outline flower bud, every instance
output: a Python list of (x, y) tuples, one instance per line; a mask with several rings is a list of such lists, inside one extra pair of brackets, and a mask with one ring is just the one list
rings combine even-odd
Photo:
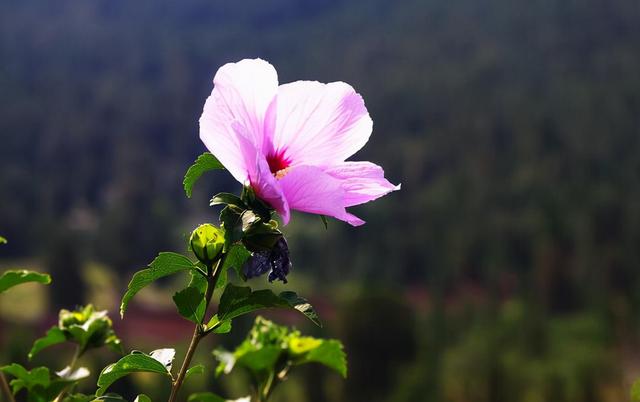
[(193, 231), (190, 240), (191, 248), (198, 260), (207, 265), (209, 265), (217, 259), (223, 248), (224, 244), (224, 234), (222, 230), (211, 224), (202, 224)]

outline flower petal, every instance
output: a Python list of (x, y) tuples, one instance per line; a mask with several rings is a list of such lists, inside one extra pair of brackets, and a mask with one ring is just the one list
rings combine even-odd
[(343, 161), (363, 147), (368, 140), (372, 131), (372, 123), (362, 98), (350, 85), (339, 81), (327, 84), (310, 81), (298, 81), (278, 87), (276, 127), (273, 136), (273, 145), (276, 151), (282, 152), (287, 159), (292, 161), (292, 165), (309, 165), (325, 167)]
[(290, 205), (279, 182), (275, 178), (272, 174), (265, 158), (260, 154), (258, 161), (256, 176), (250, 178), (252, 188), (253, 188), (259, 198), (266, 202), (279, 213), (286, 225), (290, 218)]
[[(312, 166), (298, 166), (292, 168), (279, 182), (290, 208), (300, 211), (331, 216), (349, 223), (355, 226), (361, 225), (365, 222), (345, 210), (344, 199), (345, 192), (343, 188), (340, 180), (331, 176), (318, 167)], [(286, 218), (285, 224), (289, 221)]]
[(384, 170), (379, 166), (370, 162), (362, 162), (344, 162), (328, 168), (324, 171), (333, 177), (341, 180), (342, 186), (345, 192), (344, 203), (346, 207), (357, 205), (377, 199), (389, 193), (400, 189), (401, 185), (394, 185), (384, 178)]
[(263, 60), (257, 59), (252, 60), (246, 59), (236, 63), (230, 63), (223, 66), (219, 69), (214, 78), (214, 88), (211, 95), (206, 101), (200, 121), (200, 137), (206, 146), (221, 162), (239, 182), (244, 183), (248, 177), (244, 157), (240, 151), (240, 146), (236, 133), (232, 126), (234, 122), (244, 127), (250, 140), (257, 149), (261, 149), (266, 131), (273, 130), (275, 113), (267, 113), (269, 106), (275, 98), (278, 86), (277, 74), (272, 65)]
[(248, 130), (238, 122), (231, 123), (239, 145), (238, 149), (243, 158), (243, 162), (247, 173), (247, 180), (254, 190), (257, 196), (268, 204), (278, 212), (286, 222), (288, 222), (290, 213), (288, 204), (280, 185), (271, 172), (267, 161), (264, 155), (256, 149), (256, 145), (250, 140)]

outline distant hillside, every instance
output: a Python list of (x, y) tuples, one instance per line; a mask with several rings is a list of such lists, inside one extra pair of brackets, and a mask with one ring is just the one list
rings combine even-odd
[(362, 92), (375, 122), (374, 136), (358, 157), (382, 163), (392, 181), (403, 183), (403, 191), (358, 211), (370, 225), (355, 231), (333, 221), (327, 234), (313, 218), (310, 229), (294, 223), (287, 231), (296, 239), (296, 268), (335, 281), (350, 277), (406, 282), (420, 280), (446, 288), (463, 279), (490, 285), (513, 273), (524, 283), (536, 283), (550, 304), (565, 308), (567, 294), (575, 294), (575, 301), (604, 287), (631, 293), (638, 289), (640, 210), (640, 9), (634, 1), (478, 1), (474, 0), (262, 1), (62, 1), (7, 0), (0, 3), (0, 172), (0, 232), (11, 240), (10, 254), (54, 253), (58, 243), (82, 233), (83, 257), (100, 259), (124, 271), (147, 262), (160, 247), (181, 247), (180, 236), (197, 219), (207, 215), (206, 198), (213, 190), (232, 185), (228, 177), (211, 175), (209, 187), (201, 185), (193, 201), (185, 200), (180, 188), (182, 171), (204, 149), (197, 139), (197, 121), (217, 67), (226, 62), (259, 55), (275, 64), (283, 82), (299, 79), (345, 80)]

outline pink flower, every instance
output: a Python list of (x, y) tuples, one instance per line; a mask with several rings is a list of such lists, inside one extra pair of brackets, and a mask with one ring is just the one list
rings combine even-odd
[(206, 146), (240, 183), (251, 185), (258, 196), (280, 214), (285, 224), (289, 221), (291, 209), (334, 217), (356, 226), (365, 223), (344, 208), (371, 201), (399, 188), (386, 180), (382, 168), (370, 162), (345, 161), (366, 144), (372, 131), (372, 123), (362, 98), (350, 85), (340, 82), (325, 84), (313, 81), (299, 81), (279, 86), (276, 71), (272, 65), (261, 59), (246, 59), (236, 63), (230, 63), (221, 67), (215, 75), (213, 92), (206, 102), (200, 121), (200, 137)]

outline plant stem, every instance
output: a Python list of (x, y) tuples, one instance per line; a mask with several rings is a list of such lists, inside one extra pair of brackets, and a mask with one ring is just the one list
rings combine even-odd
[[(178, 392), (181, 387), (194, 354), (201, 339), (208, 334), (204, 333), (203, 324), (196, 324), (192, 338), (186, 354), (177, 377), (173, 383), (170, 396), (167, 402), (173, 402), (176, 400)], [(217, 282), (223, 266), (226, 253), (216, 264), (215, 268), (208, 267), (207, 288), (205, 298), (205, 313), (208, 308)]]
[(1, 370), (0, 372), (0, 386), (2, 387), (2, 391), (6, 394), (7, 400), (7, 401), (12, 402), (16, 402), (14, 397), (12, 393), (6, 378), (3, 372)]
[[(79, 345), (76, 345), (76, 348), (74, 354), (70, 363), (68, 367), (69, 367), (69, 374), (73, 373), (73, 370), (78, 358), (79, 358), (82, 353), (82, 352)], [(65, 394), (69, 388), (74, 386), (74, 384), (70, 384), (62, 389), (58, 395), (54, 400), (54, 402), (56, 402), (61, 401)]]

